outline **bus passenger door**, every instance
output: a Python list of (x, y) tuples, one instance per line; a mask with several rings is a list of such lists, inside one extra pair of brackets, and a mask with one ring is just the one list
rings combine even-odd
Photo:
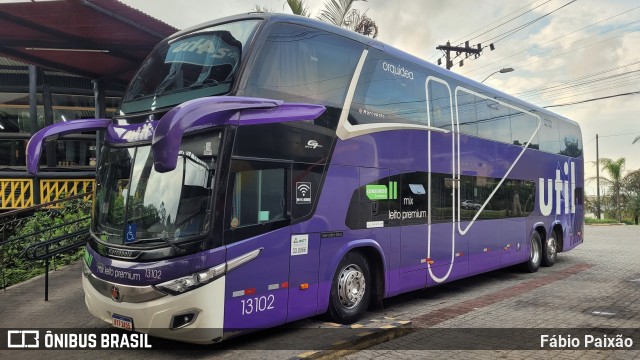
[(226, 276), (225, 304), (224, 308), (225, 316), (224, 323), (225, 331), (233, 331), (254, 328), (265, 328), (283, 324), (286, 320), (288, 300), (289, 257), (291, 234), (289, 208), (290, 196), (288, 191), (290, 179), (290, 165), (275, 162), (248, 160), (233, 160), (229, 179), (224, 224), (228, 263), (261, 248), (260, 253), (257, 257), (230, 271)]

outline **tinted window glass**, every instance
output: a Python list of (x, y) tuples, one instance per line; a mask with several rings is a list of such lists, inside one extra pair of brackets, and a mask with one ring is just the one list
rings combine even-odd
[[(534, 136), (539, 121), (538, 118), (534, 116), (521, 111), (517, 109), (511, 108), (510, 111), (510, 118), (513, 143), (515, 145), (523, 146), (531, 139), (530, 148), (539, 149), (539, 136), (542, 126)], [(533, 138), (531, 140), (532, 134)]]
[(386, 123), (407, 122), (427, 125), (425, 81), (426, 77), (419, 67), (409, 62), (399, 60), (385, 53), (375, 50), (371, 50), (368, 55), (359, 79), (351, 107), (349, 122), (353, 124)]
[(452, 199), (453, 183), (451, 180), (452, 176), (443, 174), (431, 173), (431, 194), (432, 198), (431, 205), (431, 217), (432, 223), (452, 222), (452, 206), (453, 208)]
[(430, 125), (436, 127), (451, 130), (452, 119), (451, 116), (451, 96), (449, 88), (444, 84), (436, 81), (430, 80), (427, 85), (428, 91), (427, 95), (428, 99), (430, 121)]
[(574, 157), (579, 157), (582, 153), (582, 147), (580, 129), (575, 125), (563, 122), (559, 122), (559, 126), (560, 154), (569, 156)]
[(147, 58), (133, 78), (123, 98), (120, 111), (124, 113), (147, 111), (176, 105), (189, 100), (207, 96), (226, 94), (231, 88), (244, 53), (244, 49), (260, 20), (245, 20), (220, 25), (201, 30), (173, 40), (160, 43)]
[(478, 98), (479, 100), (476, 105), (477, 116), (478, 120), (478, 136), (485, 138), (507, 143), (511, 143), (511, 125), (509, 119), (509, 108), (497, 101), (490, 99), (486, 99)]
[(234, 182), (231, 202), (231, 212), (227, 226), (233, 229), (242, 227), (270, 222), (278, 220), (282, 220), (286, 218), (286, 169), (282, 168), (276, 168), (272, 169), (262, 169), (239, 171), (231, 174)]
[(363, 50), (362, 44), (322, 31), (293, 24), (279, 24), (273, 29), (264, 43), (249, 79), (245, 90), (248, 95), (260, 97), (272, 98), (295, 102), (308, 102), (341, 107), (354, 71)]
[(461, 89), (456, 90), (457, 109), (459, 130), (462, 133), (477, 136), (478, 132), (476, 104), (482, 99)]
[(556, 154), (560, 153), (560, 144), (559, 139), (558, 126), (556, 121), (548, 118), (543, 118), (543, 120), (540, 129), (540, 133), (539, 137), (540, 141), (540, 150)]

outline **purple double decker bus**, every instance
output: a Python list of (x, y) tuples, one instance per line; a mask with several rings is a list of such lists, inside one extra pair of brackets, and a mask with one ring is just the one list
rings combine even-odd
[(516, 264), (530, 273), (554, 264), (558, 252), (570, 250), (583, 241), (583, 159), (580, 127), (574, 122), (355, 33), (307, 18), (280, 14), (253, 13), (213, 21), (184, 30), (159, 43), (130, 82), (116, 118), (71, 121), (50, 126), (35, 134), (28, 146), (28, 170), (35, 173), (44, 140), (62, 134), (98, 129), (105, 134), (99, 162), (90, 236), (87, 246), (82, 280), (88, 311), (114, 326), (193, 343), (216, 342), (243, 332), (270, 327), (323, 313), (341, 324), (353, 322), (381, 299)]

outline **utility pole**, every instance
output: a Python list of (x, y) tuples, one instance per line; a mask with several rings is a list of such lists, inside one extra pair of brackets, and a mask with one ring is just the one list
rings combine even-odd
[[(441, 50), (445, 52), (446, 60), (446, 67), (449, 71), (453, 65), (451, 58), (451, 51), (455, 51), (458, 56), (461, 52), (466, 54), (465, 58), (469, 58), (469, 54), (474, 54), (476, 58), (480, 56), (482, 50), (481, 43), (477, 44), (477, 48), (470, 47), (467, 40), (464, 47), (452, 46), (448, 40), (447, 45), (440, 45), (436, 47), (437, 50)], [(463, 60), (460, 60), (460, 66), (464, 65), (463, 64)], [(493, 51), (493, 44), (490, 45)], [(438, 61), (439, 66), (441, 61)]]
[(599, 138), (597, 133), (596, 136), (596, 169), (597, 177), (596, 175), (597, 185), (597, 205), (596, 203), (597, 217), (599, 219), (601, 219), (601, 206), (600, 201), (599, 170)]

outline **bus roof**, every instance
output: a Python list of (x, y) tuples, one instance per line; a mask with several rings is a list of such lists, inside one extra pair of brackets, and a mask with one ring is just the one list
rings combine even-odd
[(410, 61), (429, 70), (460, 82), (468, 84), (482, 90), (493, 94), (504, 99), (524, 105), (540, 113), (542, 113), (578, 126), (579, 124), (575, 121), (513, 96), (446, 69), (399, 49), (348, 29), (307, 17), (296, 15), (279, 13), (257, 12), (250, 12), (221, 18), (196, 25), (182, 30), (170, 36), (167, 40), (175, 39), (191, 32), (218, 24), (249, 19), (263, 19), (270, 23), (277, 22), (285, 22), (309, 26), (332, 33), (379, 49), (389, 54), (397, 57), (401, 59)]

